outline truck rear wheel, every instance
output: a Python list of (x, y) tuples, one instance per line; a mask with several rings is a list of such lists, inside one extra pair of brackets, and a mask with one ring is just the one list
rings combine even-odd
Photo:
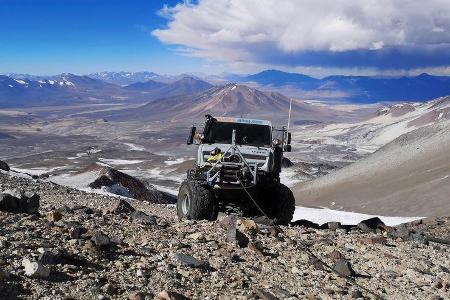
[(216, 220), (218, 215), (218, 203), (208, 185), (205, 182), (190, 180), (184, 180), (180, 187), (177, 200), (177, 215), (180, 220), (185, 219), (199, 220), (203, 219), (210, 220)]

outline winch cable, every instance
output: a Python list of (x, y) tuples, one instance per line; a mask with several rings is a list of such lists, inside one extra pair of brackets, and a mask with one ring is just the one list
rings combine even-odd
[[(369, 294), (373, 295), (377, 299), (384, 299), (384, 298), (368, 288), (367, 288), (356, 282), (356, 280), (352, 277), (343, 275), (338, 272), (312, 251), (308, 245), (301, 241), (296, 240), (297, 244), (312, 257), (318, 261), (327, 269), (341, 277), (351, 284), (355, 286)], [(262, 209), (257, 203), (253, 197), (248, 191), (240, 179), (239, 178), (239, 182), (245, 192), (258, 209), (272, 224), (280, 233), (285, 231), (273, 221)]]

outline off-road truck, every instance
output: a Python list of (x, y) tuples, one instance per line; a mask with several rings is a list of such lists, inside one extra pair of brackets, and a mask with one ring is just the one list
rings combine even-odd
[(213, 117), (207, 114), (203, 132), (197, 132), (195, 125), (191, 128), (187, 143), (199, 145), (195, 168), (188, 170), (187, 177), (180, 186), (177, 202), (177, 214), (180, 219), (199, 219), (216, 220), (220, 206), (231, 203), (237, 203), (243, 213), (247, 215), (253, 215), (264, 214), (279, 224), (288, 224), (292, 219), (295, 207), (295, 200), (291, 190), (280, 182), (280, 176), (283, 152), (291, 150), (291, 135), (284, 126), (280, 129), (274, 128), (269, 121), (252, 119), (224, 117)]

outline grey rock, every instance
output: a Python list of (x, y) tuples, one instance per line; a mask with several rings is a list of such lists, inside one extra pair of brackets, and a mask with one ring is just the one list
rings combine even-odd
[(347, 260), (343, 259), (339, 259), (337, 260), (336, 260), (334, 265), (333, 267), (334, 271), (335, 271), (342, 276), (346, 277), (353, 276), (356, 274), (351, 265)]
[(243, 248), (247, 247), (249, 243), (249, 239), (246, 235), (236, 228), (230, 228), (227, 232), (227, 242), (234, 243), (236, 243), (239, 247)]
[(122, 199), (121, 199), (115, 204), (114, 204), (111, 210), (112, 213), (117, 214), (126, 214), (131, 213), (135, 211), (134, 207), (126, 201)]
[(190, 300), (187, 297), (177, 292), (171, 291), (162, 291), (157, 295), (156, 300)]
[(105, 247), (109, 246), (111, 242), (109, 237), (101, 232), (98, 232), (94, 233), (91, 239), (94, 242), (97, 247)]
[(10, 169), (9, 165), (5, 162), (0, 160), (0, 170), (6, 171), (6, 172), (10, 171)]
[(7, 190), (0, 194), (0, 210), (15, 213), (24, 213), (33, 214), (38, 212), (39, 208), (39, 202), (40, 198), (38, 194), (32, 193), (25, 193), (19, 190)]
[(267, 291), (260, 289), (255, 289), (254, 292), (256, 296), (260, 299), (265, 300), (278, 300), (279, 298), (275, 296), (271, 293)]
[(201, 261), (189, 255), (181, 253), (176, 253), (175, 256), (175, 260), (181, 264), (191, 267), (196, 268), (204, 268), (209, 266), (210, 265), (206, 262)]
[(135, 211), (131, 213), (131, 216), (134, 221), (136, 221), (141, 222), (146, 225), (155, 225), (157, 224), (157, 220), (156, 216), (152, 215), (148, 215), (145, 213), (141, 211)]
[(27, 259), (22, 260), (22, 264), (25, 270), (25, 275), (30, 277), (41, 278), (45, 278), (49, 277), (50, 273), (50, 270), (40, 262), (33, 262)]
[(339, 222), (328, 222), (327, 225), (328, 229), (332, 230), (336, 230), (341, 228), (341, 223)]

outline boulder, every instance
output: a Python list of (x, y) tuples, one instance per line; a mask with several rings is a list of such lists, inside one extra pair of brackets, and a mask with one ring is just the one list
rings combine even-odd
[(32, 193), (24, 193), (23, 191), (13, 190), (7, 190), (0, 193), (0, 210), (15, 213), (24, 213), (33, 214), (38, 212), (40, 198), (38, 194)]
[(105, 247), (109, 246), (111, 242), (109, 237), (101, 232), (95, 232), (91, 238), (92, 242), (94, 242), (97, 247)]
[(157, 224), (157, 220), (156, 216), (152, 215), (148, 215), (145, 213), (141, 211), (135, 211), (131, 213), (131, 217), (133, 221), (137, 221), (142, 223), (146, 225), (155, 225)]
[(327, 224), (327, 228), (331, 230), (336, 230), (342, 228), (341, 223), (339, 222), (328, 222)]
[(230, 228), (227, 232), (227, 242), (233, 243), (238, 245), (240, 248), (244, 248), (248, 246), (249, 242), (249, 238), (243, 233), (239, 230), (235, 228)]
[(56, 210), (52, 210), (54, 211), (50, 211), (47, 215), (47, 219), (51, 222), (56, 222), (61, 220), (63, 216), (62, 213)]
[(255, 221), (246, 219), (242, 220), (240, 220), (240, 226), (239, 226), (242, 231), (247, 232), (251, 234), (256, 234), (259, 230), (257, 225)]
[(133, 213), (135, 210), (131, 204), (130, 204), (126, 201), (122, 199), (119, 199), (113, 206), (109, 212), (113, 213), (114, 214), (126, 214)]
[(360, 240), (358, 241), (364, 244), (372, 244), (370, 245), (378, 244), (385, 245), (387, 244), (387, 240), (385, 237), (379, 236), (375, 236), (377, 237), (370, 237), (358, 239)]
[(187, 297), (179, 293), (172, 291), (163, 291), (159, 293), (156, 298), (158, 300), (190, 300)]
[(2, 170), (8, 172), (10, 171), (10, 167), (9, 166), (6, 162), (0, 160), (0, 170)]
[(45, 278), (49, 277), (50, 273), (50, 270), (40, 262), (33, 262), (28, 259), (23, 259), (22, 264), (25, 270), (25, 275), (30, 277), (41, 278)]
[(369, 219), (364, 220), (357, 224), (357, 227), (361, 230), (365, 232), (372, 232), (376, 230), (378, 228), (383, 228), (386, 226), (385, 225), (378, 217), (374, 217)]
[(189, 255), (181, 253), (176, 253), (175, 256), (175, 260), (181, 264), (184, 265), (194, 268), (208, 268), (209, 264), (206, 262), (201, 261)]
[(136, 178), (113, 168), (104, 166), (95, 165), (90, 167), (87, 171), (98, 171), (98, 177), (88, 185), (90, 188), (97, 189), (104, 187), (121, 187), (127, 191), (134, 199), (151, 202), (152, 203), (173, 203), (175, 199), (155, 189), (148, 189), (143, 182)]
[(334, 265), (333, 267), (334, 271), (335, 271), (342, 276), (346, 277), (355, 276), (355, 274), (356, 274), (351, 265), (347, 260), (343, 259), (340, 259), (336, 260)]

